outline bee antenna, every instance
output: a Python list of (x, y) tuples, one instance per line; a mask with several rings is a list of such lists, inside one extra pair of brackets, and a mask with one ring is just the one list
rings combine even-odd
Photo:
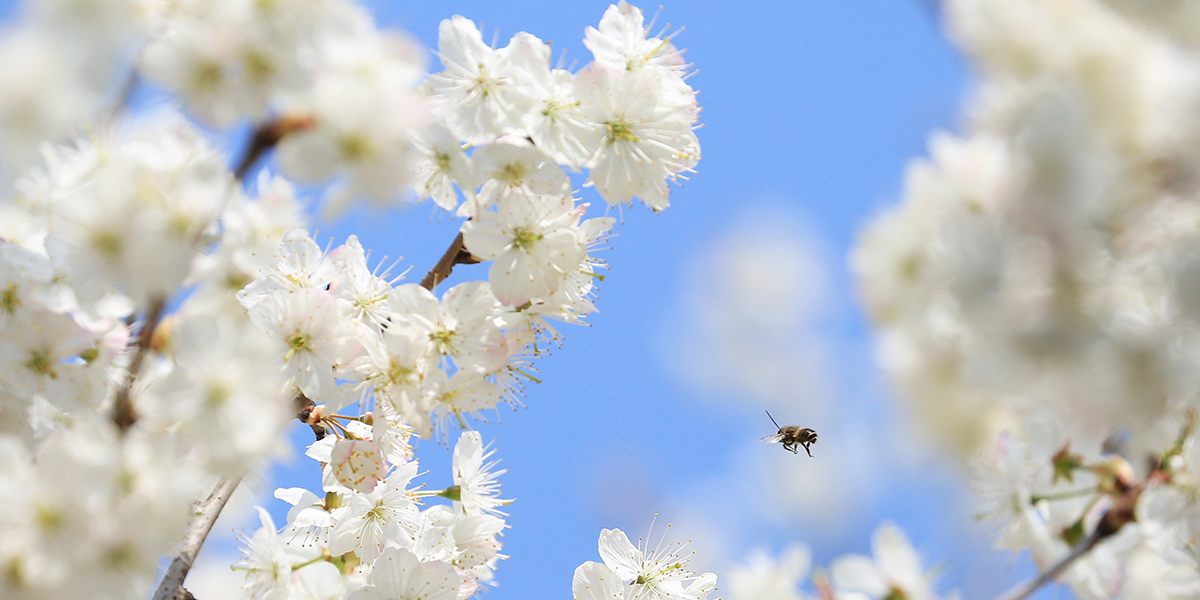
[(769, 411), (765, 411), (770, 419), (771, 419), (773, 423), (777, 428), (778, 429), (782, 429), (770, 414)]

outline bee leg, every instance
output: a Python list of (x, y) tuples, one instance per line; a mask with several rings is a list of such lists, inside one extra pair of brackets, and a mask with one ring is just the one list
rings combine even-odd
[(794, 444), (785, 444), (784, 446), (785, 450), (791, 451), (794, 454), (798, 454), (798, 450), (796, 448)]
[(804, 449), (805, 447), (806, 452), (810, 458), (814, 456), (812, 455), (808, 444), (804, 444)]

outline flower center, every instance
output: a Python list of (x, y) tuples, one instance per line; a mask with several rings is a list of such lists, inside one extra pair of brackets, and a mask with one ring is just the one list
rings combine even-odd
[(528, 250), (532, 248), (536, 242), (542, 239), (543, 235), (530, 228), (519, 227), (514, 229), (513, 236), (513, 246), (518, 249), (524, 250)]
[(24, 365), (28, 370), (38, 375), (48, 377), (51, 379), (56, 379), (57, 375), (53, 367), (54, 363), (51, 357), (42, 351), (32, 350), (29, 354), (27, 360)]
[(619, 141), (628, 141), (636, 143), (640, 140), (633, 132), (632, 126), (622, 118), (617, 120), (611, 121), (606, 124), (608, 129), (607, 143), (615, 143)]
[(286, 339), (289, 349), (284, 358), (285, 361), (290, 360), (295, 353), (311, 350), (310, 343), (312, 338), (309, 334), (302, 332), (297, 332)]
[(11, 315), (15, 313), (20, 307), (22, 303), (18, 291), (16, 284), (14, 282), (10, 282), (7, 287), (0, 295), (0, 310)]

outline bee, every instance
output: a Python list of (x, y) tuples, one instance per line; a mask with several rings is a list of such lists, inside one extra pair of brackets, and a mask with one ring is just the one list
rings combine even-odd
[(784, 449), (798, 454), (797, 445), (803, 446), (810, 457), (812, 457), (810, 446), (816, 443), (819, 435), (812, 428), (793, 426), (779, 426), (767, 410), (768, 416), (778, 429), (778, 433), (764, 437), (759, 441), (769, 443), (782, 442)]

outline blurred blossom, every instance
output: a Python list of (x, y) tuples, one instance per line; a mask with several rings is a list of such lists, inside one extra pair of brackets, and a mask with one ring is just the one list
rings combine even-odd
[(799, 592), (801, 585), (809, 575), (811, 564), (811, 553), (806, 546), (799, 544), (792, 544), (777, 556), (771, 556), (761, 549), (751, 553), (745, 563), (732, 568), (728, 572), (727, 578), (730, 600), (757, 600), (761, 599), (782, 600), (803, 600), (807, 597)]
[(1200, 387), (1200, 339), (1192, 277), (1200, 211), (1195, 164), (1200, 132), (1195, 116), (1200, 96), (1200, 59), (1167, 32), (1130, 21), (1092, 0), (1022, 1), (958, 0), (945, 5), (951, 32), (980, 67), (984, 77), (969, 106), (970, 124), (961, 136), (939, 133), (930, 138), (930, 157), (911, 164), (902, 205), (884, 214), (863, 231), (854, 259), (864, 302), (880, 329), (882, 360), (909, 400), (919, 424), (966, 455), (1006, 423), (1006, 413), (1049, 402), (1096, 434), (1121, 423), (1143, 431), (1161, 412), (1191, 407)]
[(680, 320), (671, 324), (667, 337), (669, 363), (684, 381), (707, 396), (729, 402), (758, 404), (781, 409), (776, 417), (783, 420), (823, 416), (830, 378), (830, 348), (817, 327), (818, 318), (829, 314), (832, 301), (829, 260), (803, 220), (780, 205), (767, 204), (742, 212), (730, 227), (692, 259), (686, 268)]

